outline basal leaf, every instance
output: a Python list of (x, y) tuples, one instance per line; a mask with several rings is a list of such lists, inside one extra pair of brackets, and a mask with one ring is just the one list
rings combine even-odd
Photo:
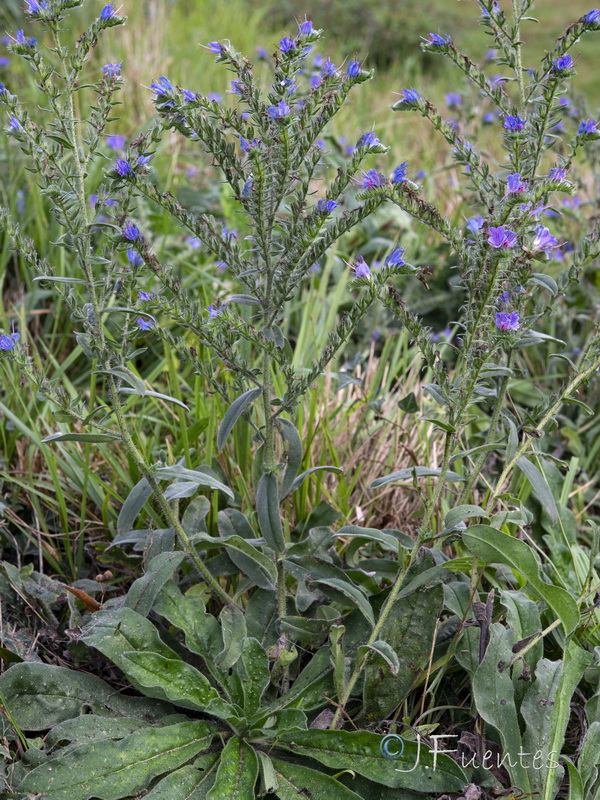
[[(150, 792), (144, 796), (144, 800), (205, 800), (207, 793), (214, 785), (219, 758), (219, 753), (208, 756), (202, 756), (191, 766), (185, 766), (164, 777)], [(198, 762), (203, 762), (203, 770), (197, 767)]]
[(246, 635), (246, 624), (244, 614), (237, 606), (230, 605), (224, 607), (219, 617), (223, 639), (223, 650), (216, 656), (216, 665), (222, 670), (230, 670), (241, 656)]
[(308, 797), (320, 798), (318, 800), (362, 800), (361, 796), (346, 787), (334, 778), (309, 767), (277, 759), (272, 759), (278, 784), (275, 793), (281, 800), (306, 800), (308, 791)]
[(142, 577), (135, 580), (129, 589), (125, 599), (124, 605), (130, 608), (143, 616), (147, 616), (150, 612), (157, 596), (164, 584), (169, 580), (186, 555), (180, 552), (166, 552), (155, 556), (149, 563), (145, 573)]
[(253, 748), (246, 743), (241, 741), (237, 736), (233, 736), (228, 741), (222, 753), (214, 786), (207, 795), (207, 800), (255, 800), (255, 786), (258, 776), (258, 758)]

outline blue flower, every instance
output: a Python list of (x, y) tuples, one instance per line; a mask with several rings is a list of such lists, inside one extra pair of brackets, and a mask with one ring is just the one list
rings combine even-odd
[(22, 126), (18, 118), (14, 116), (12, 116), (9, 121), (9, 126), (8, 124), (9, 129), (15, 132), (22, 130)]
[(105, 5), (100, 14), (100, 18), (103, 20), (107, 20), (117, 15), (115, 11), (112, 3), (108, 3), (110, 4)]
[(288, 104), (284, 101), (280, 101), (277, 105), (270, 106), (267, 110), (268, 115), (273, 119), (280, 119), (284, 118), (289, 115), (291, 110)]
[(126, 159), (122, 158), (118, 158), (115, 164), (114, 171), (121, 177), (133, 177), (135, 173), (130, 163)]
[(370, 131), (361, 136), (357, 143), (357, 148), (363, 147), (363, 148), (367, 149), (380, 146), (381, 142), (373, 131)]
[(408, 162), (405, 161), (398, 165), (394, 170), (392, 174), (391, 179), (392, 183), (395, 184), (401, 183), (406, 181), (407, 179)]
[(214, 92), (209, 92), (207, 96), (210, 101), (219, 102), (222, 100), (222, 94)]
[(263, 47), (260, 46), (256, 48), (256, 51), (258, 59), (263, 60), (267, 59), (268, 55), (268, 54), (267, 50)]
[(249, 177), (245, 182), (242, 191), (242, 196), (245, 197), (249, 197), (250, 194), (253, 188), (253, 180)]
[(371, 279), (371, 272), (366, 262), (362, 256), (358, 256), (354, 264), (347, 264), (355, 273), (356, 277)]
[(578, 135), (592, 134), (597, 132), (597, 122), (591, 119), (581, 121), (578, 131)]
[(139, 290), (141, 291), (138, 291), (138, 300), (139, 300), (143, 302), (147, 302), (156, 298), (156, 293), (143, 291)]
[(461, 94), (454, 92), (450, 92), (446, 94), (446, 103), (450, 108), (458, 106), (462, 104), (462, 98)]
[(468, 219), (466, 225), (467, 229), (474, 233), (478, 232), (482, 227), (485, 221), (484, 217), (480, 216), (475, 216)]
[(526, 191), (528, 188), (528, 183), (521, 180), (520, 173), (515, 173), (507, 176), (508, 193), (516, 193)]
[[(497, 15), (500, 11), (498, 0), (494, 0), (492, 4), (492, 14)], [(481, 12), (483, 17), (490, 17), (490, 12), (482, 5)]]
[(239, 138), (240, 146), (240, 150), (245, 151), (249, 151), (259, 146), (259, 142), (255, 137), (250, 141), (241, 135)]
[(142, 265), (144, 261), (141, 255), (132, 248), (128, 248), (127, 253), (127, 258), (132, 267), (138, 267)]
[(122, 68), (122, 62), (115, 63), (109, 63), (104, 65), (102, 69), (102, 73), (110, 77), (117, 77), (120, 75)]
[(0, 57), (0, 67), (10, 66), (10, 58), (6, 57)]
[(535, 237), (532, 244), (531, 251), (540, 251), (546, 253), (560, 246), (559, 239), (550, 233), (549, 229), (542, 225), (539, 225), (535, 230)]
[(232, 80), (231, 82), (230, 80), (231, 89), (232, 93), (240, 95), (241, 94), (242, 94), (243, 87), (243, 83), (241, 81), (237, 80)]
[(497, 303), (502, 307), (508, 304), (510, 300), (510, 293), (509, 291), (505, 291), (500, 294), (500, 295), (497, 300)]
[(156, 81), (152, 83), (150, 87), (154, 93), (158, 97), (162, 97), (167, 96), (171, 94), (175, 91), (173, 86), (169, 80), (166, 76), (162, 76)]
[(513, 131), (518, 131), (522, 130), (525, 126), (525, 120), (517, 115), (507, 115), (504, 119), (503, 127), (508, 130)]
[(188, 244), (192, 249), (198, 249), (202, 246), (202, 242), (201, 241), (198, 237), (190, 236), (186, 239)]
[(237, 229), (230, 229), (228, 226), (224, 226), (222, 232), (222, 239), (225, 241), (238, 240), (238, 233)]
[(21, 336), (17, 333), (13, 332), (12, 334), (4, 334), (0, 335), (0, 350), (7, 351), (12, 351)]
[(488, 243), (495, 248), (507, 248), (516, 246), (517, 242), (517, 237), (516, 233), (502, 226), (489, 228)]
[(552, 167), (549, 172), (549, 179), (554, 181), (561, 182), (566, 178), (567, 172), (566, 168), (556, 167)]
[(572, 69), (574, 64), (571, 54), (567, 54), (558, 58), (552, 62), (552, 68), (554, 72), (559, 72)]
[(429, 40), (429, 44), (436, 47), (448, 45), (451, 41), (451, 38), (449, 34), (440, 35), (433, 33), (428, 33)]
[(515, 331), (519, 329), (520, 325), (520, 316), (518, 312), (497, 312), (495, 316), (495, 323), (497, 328), (502, 331)]
[(372, 169), (367, 172), (361, 171), (362, 178), (358, 179), (354, 179), (354, 183), (362, 188), (368, 189), (372, 189), (388, 185), (388, 180), (387, 176)]
[(416, 89), (413, 88), (409, 89), (402, 89), (402, 98), (399, 102), (406, 105), (414, 105), (419, 103), (422, 99), (420, 93)]
[(0, 95), (5, 94), (7, 91), (5, 86), (4, 83), (0, 82)]
[(108, 147), (114, 150), (123, 151), (125, 144), (125, 135), (107, 135), (106, 143)]
[(128, 222), (124, 229), (122, 233), (124, 238), (129, 241), (134, 242), (139, 240), (142, 238), (141, 233), (138, 227), (132, 222)]
[(298, 34), (302, 36), (310, 36), (313, 32), (313, 24), (312, 20), (308, 19), (299, 24)]
[(218, 42), (214, 41), (208, 43), (207, 47), (211, 52), (217, 55), (221, 54), (223, 50), (222, 45)]
[(207, 309), (210, 317), (215, 318), (219, 316), (226, 308), (226, 302), (224, 304), (218, 307), (212, 306), (214, 305), (209, 305)]
[(15, 41), (19, 44), (27, 45), (31, 48), (35, 47), (38, 42), (37, 38), (31, 37), (25, 37), (23, 30), (18, 30), (15, 35)]
[(393, 252), (388, 255), (385, 260), (385, 264), (388, 266), (403, 266), (405, 262), (403, 257), (405, 252), (405, 248), (396, 248)]
[(47, 0), (28, 0), (28, 7), (25, 9), (26, 13), (33, 14), (38, 14), (43, 11), (48, 9), (48, 5)]
[(198, 97), (197, 93), (191, 90), (183, 89), (181, 93), (186, 101), (187, 102), (196, 102), (196, 101)]
[(217, 261), (215, 265), (219, 270), (223, 271), (227, 269), (227, 263), (223, 261), (219, 261), (218, 263)]
[(279, 48), (282, 53), (287, 53), (295, 48), (295, 43), (292, 38), (285, 36), (279, 43)]
[(317, 203), (316, 208), (319, 213), (328, 214), (334, 211), (338, 204), (333, 200), (321, 199)]
[(482, 122), (485, 124), (489, 124), (493, 123), (495, 118), (494, 113), (490, 111), (491, 112), (486, 112), (482, 117)]
[(136, 321), (140, 329), (144, 331), (147, 331), (151, 329), (156, 326), (155, 320), (151, 318), (150, 319), (146, 319), (139, 317)]
[(336, 65), (328, 59), (324, 62), (321, 73), (323, 77), (330, 77), (336, 75)]
[(597, 23), (600, 19), (600, 9), (593, 9), (586, 13), (584, 18), (585, 22), (590, 23)]
[(361, 65), (359, 61), (350, 61), (347, 67), (347, 76), (353, 78), (359, 75), (361, 69)]

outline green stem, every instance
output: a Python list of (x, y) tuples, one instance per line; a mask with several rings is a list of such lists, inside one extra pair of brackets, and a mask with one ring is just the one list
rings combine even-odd
[[(391, 612), (402, 587), (406, 574), (415, 560), (422, 545), (429, 537), (431, 530), (431, 521), (441, 494), (449, 466), (454, 444), (454, 434), (449, 432), (446, 435), (442, 465), (440, 475), (430, 500), (427, 504), (425, 514), (417, 535), (417, 538), (407, 560), (401, 569), (382, 608), (378, 619), (366, 644), (371, 645), (378, 639), (382, 629)], [(345, 707), (358, 680), (362, 671), (365, 658), (356, 660), (353, 671), (347, 682), (343, 696), (339, 698), (339, 705), (336, 709), (330, 728), (335, 730)]]
[(520, 102), (519, 109), (521, 113), (525, 110), (525, 93), (522, 63), (522, 47), (520, 39), (520, 0), (512, 0), (512, 7), (517, 36), (517, 41), (515, 45), (516, 68), (516, 73), (519, 90), (519, 100)]

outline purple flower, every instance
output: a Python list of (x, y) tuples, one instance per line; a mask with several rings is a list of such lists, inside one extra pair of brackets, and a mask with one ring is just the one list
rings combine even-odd
[(198, 97), (197, 93), (191, 90), (183, 89), (181, 92), (186, 102), (196, 102), (196, 101)]
[(313, 32), (313, 23), (311, 19), (306, 19), (301, 23), (299, 25), (298, 34), (302, 36), (310, 36)]
[(515, 173), (508, 176), (507, 175), (508, 193), (516, 193), (526, 191), (528, 188), (528, 183), (521, 180), (520, 173)]
[(495, 59), (497, 55), (497, 50), (495, 49), (489, 49), (485, 54), (484, 58), (489, 61)]
[(504, 119), (504, 123), (503, 127), (508, 130), (513, 131), (519, 131), (523, 129), (525, 125), (525, 120), (517, 115), (507, 115)]
[(124, 229), (122, 234), (125, 239), (132, 242), (138, 241), (142, 238), (141, 233), (138, 227), (132, 222), (128, 222)]
[(253, 180), (249, 177), (245, 182), (242, 191), (242, 196), (247, 198), (250, 194), (253, 188)]
[(140, 329), (144, 331), (147, 331), (155, 327), (156, 323), (154, 319), (150, 318), (151, 319), (146, 319), (139, 317), (136, 321)]
[(46, 0), (41, 0), (41, 7), (39, 0), (28, 0), (28, 4), (26, 10), (25, 8), (26, 13), (35, 14), (40, 13), (42, 8), (47, 8), (47, 4)]
[(586, 13), (584, 18), (585, 22), (590, 23), (594, 23), (600, 21), (600, 9), (593, 9)]
[(535, 228), (535, 237), (531, 247), (532, 251), (539, 251), (547, 253), (560, 246), (559, 239), (550, 233), (549, 229), (542, 225)]
[(222, 239), (225, 241), (238, 240), (238, 233), (237, 229), (230, 229), (228, 226), (224, 226), (222, 232)]
[(209, 43), (206, 47), (206, 49), (208, 49), (213, 53), (219, 56), (222, 52), (222, 46), (219, 42), (213, 41), (214, 42), (209, 42)]
[(152, 83), (150, 87), (154, 93), (158, 97), (162, 97), (167, 96), (175, 91), (173, 86), (169, 80), (166, 76), (162, 76), (156, 81)]
[(328, 59), (324, 62), (321, 73), (323, 77), (330, 77), (336, 75), (336, 65)]
[(495, 248), (507, 248), (516, 246), (517, 242), (517, 237), (516, 233), (502, 226), (489, 228), (488, 243)]
[(105, 5), (100, 14), (100, 18), (103, 20), (107, 20), (117, 15), (115, 11), (112, 3), (108, 3), (110, 4)]
[(450, 107), (455, 107), (461, 105), (462, 101), (462, 97), (459, 93), (451, 92), (446, 94), (446, 104)]
[(405, 252), (405, 248), (396, 248), (393, 252), (388, 255), (385, 260), (385, 265), (390, 266), (403, 266), (405, 262), (403, 257)]
[(127, 253), (127, 258), (132, 267), (138, 267), (142, 265), (144, 261), (141, 255), (132, 248), (128, 248)]
[(12, 351), (21, 336), (17, 333), (13, 332), (12, 334), (4, 334), (0, 335), (0, 350), (5, 351)]
[(15, 41), (19, 44), (26, 45), (32, 48), (37, 44), (38, 40), (33, 37), (25, 37), (23, 30), (18, 30), (15, 35)]
[(571, 54), (567, 54), (558, 58), (552, 62), (552, 68), (554, 72), (559, 72), (572, 69), (574, 64)]
[(156, 293), (143, 291), (140, 290), (138, 293), (138, 300), (142, 301), (143, 302), (147, 302), (156, 298)]
[(219, 261), (218, 263), (217, 261), (215, 265), (219, 270), (223, 271), (227, 269), (227, 263), (223, 261)]
[(267, 59), (268, 55), (267, 50), (263, 47), (260, 46), (256, 48), (256, 50), (257, 56), (259, 60), (263, 60)]
[(9, 66), (10, 64), (10, 58), (6, 57), (0, 57), (0, 67)]
[(498, 329), (502, 331), (515, 331), (519, 329), (520, 325), (520, 316), (518, 312), (497, 312), (495, 316), (495, 323)]
[(371, 279), (371, 272), (367, 264), (362, 256), (358, 256), (354, 264), (347, 264), (355, 273), (356, 277), (363, 278)]
[(485, 221), (483, 216), (475, 216), (468, 219), (466, 225), (467, 229), (474, 233), (478, 232), (482, 227)]
[(109, 63), (104, 65), (102, 69), (102, 73), (110, 77), (117, 77), (120, 75), (122, 68), (122, 61), (117, 63)]
[(350, 61), (347, 67), (347, 76), (351, 78), (357, 77), (359, 74), (361, 69), (361, 65), (359, 61)]
[(115, 164), (114, 171), (121, 177), (134, 177), (134, 171), (131, 165), (126, 159), (122, 158), (118, 158)]
[(408, 179), (407, 178), (408, 162), (405, 161), (398, 165), (394, 170), (391, 177), (391, 180), (394, 185), (404, 182)]
[(114, 150), (122, 151), (124, 149), (125, 141), (125, 135), (108, 135), (106, 142), (108, 147)]
[(284, 118), (289, 115), (291, 110), (288, 104), (284, 101), (280, 101), (277, 105), (270, 106), (267, 110), (268, 115), (273, 119), (280, 119)]
[(552, 167), (549, 172), (549, 179), (554, 181), (561, 182), (564, 180), (567, 174), (567, 170), (565, 168), (557, 167)]
[(433, 33), (428, 33), (429, 40), (429, 44), (436, 47), (445, 46), (451, 42), (451, 38), (449, 34), (440, 35)]
[(592, 134), (597, 132), (597, 122), (591, 119), (581, 121), (578, 131), (578, 135)]
[(282, 53), (287, 53), (295, 48), (295, 43), (292, 38), (285, 36), (279, 43), (279, 48)]
[(231, 89), (232, 93), (240, 95), (242, 94), (243, 86), (242, 82), (238, 80), (232, 80), (231, 82), (230, 80)]
[(259, 142), (255, 137), (250, 141), (241, 135), (239, 138), (240, 146), (240, 150), (244, 151), (248, 151), (259, 146)]
[(509, 291), (505, 291), (500, 294), (500, 295), (497, 300), (498, 304), (502, 307), (508, 304), (510, 300), (510, 293)]
[(210, 101), (219, 102), (222, 100), (222, 94), (214, 92), (209, 92), (207, 96)]
[[(492, 8), (491, 10), (494, 15), (496, 15), (500, 12), (500, 8), (498, 0), (494, 0), (492, 4)], [(482, 6), (481, 11), (483, 17), (489, 17), (490, 13), (486, 8)]]
[(494, 113), (490, 111), (491, 112), (486, 112), (482, 117), (482, 122), (485, 124), (492, 124), (494, 121), (495, 117)]
[(9, 121), (9, 126), (8, 124), (9, 129), (15, 132), (22, 130), (22, 126), (18, 118), (14, 116), (12, 116)]
[(421, 96), (417, 90), (413, 88), (409, 89), (402, 89), (402, 99), (400, 102), (404, 104), (411, 105), (419, 103), (421, 100)]
[(366, 133), (358, 140), (357, 144), (357, 148), (362, 147), (366, 149), (377, 147), (381, 145), (381, 143), (374, 131), (371, 131)]
[(188, 245), (193, 249), (199, 249), (202, 245), (202, 244), (201, 240), (197, 237), (189, 236), (187, 240)]
[(216, 307), (210, 304), (207, 309), (210, 317), (215, 318), (219, 316), (226, 308), (226, 304)]
[(317, 203), (316, 207), (318, 212), (324, 214), (328, 214), (334, 211), (337, 206), (337, 204), (334, 200), (320, 199)]
[(373, 169), (367, 172), (361, 171), (362, 178), (354, 180), (354, 183), (362, 188), (368, 189), (372, 189), (384, 186), (388, 184), (388, 179), (384, 174), (380, 173)]

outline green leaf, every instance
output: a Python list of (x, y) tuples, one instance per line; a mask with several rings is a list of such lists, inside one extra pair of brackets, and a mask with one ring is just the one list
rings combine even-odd
[(311, 797), (320, 800), (362, 800), (362, 798), (333, 778), (323, 773), (305, 766), (277, 759), (272, 759), (278, 784), (275, 793), (282, 800), (306, 800)]
[(96, 715), (115, 715), (144, 718), (151, 722), (166, 712), (166, 707), (159, 702), (120, 694), (101, 679), (83, 672), (76, 672), (65, 668), (38, 663), (25, 662), (12, 666), (0, 676), (0, 691), (5, 697), (17, 723), (22, 730), (41, 730), (50, 728), (64, 721), (69, 720), (89, 711)]
[(558, 293), (558, 287), (556, 281), (549, 275), (542, 273), (532, 273), (528, 279), (528, 283), (534, 283), (548, 290), (554, 298)]
[(270, 683), (270, 676), (269, 661), (265, 650), (256, 638), (246, 638), (243, 643), (242, 656), (242, 661), (244, 672), (243, 688), (244, 692), (244, 711), (250, 718), (260, 707), (262, 698)]
[(166, 619), (170, 623), (184, 632), (186, 648), (204, 658), (213, 659), (222, 648), (222, 640), (220, 627), (216, 619), (211, 614), (207, 613), (205, 602), (202, 597), (191, 594), (184, 596), (173, 582), (164, 586), (159, 594), (154, 605), (154, 611)]
[(458, 523), (470, 518), (477, 517), (482, 517), (487, 518), (487, 514), (481, 507), (467, 504), (455, 507), (448, 511), (444, 519), (444, 524), (446, 528), (454, 528)]
[[(441, 469), (436, 469), (420, 466), (403, 469), (386, 476), (379, 478), (372, 482), (369, 488), (374, 489), (396, 481), (412, 480), (416, 477), (439, 477), (441, 474)], [(446, 471), (445, 480), (450, 482), (465, 481), (464, 477), (452, 471)]]
[(48, 443), (62, 441), (70, 441), (86, 443), (99, 443), (120, 440), (120, 436), (114, 434), (100, 433), (62, 433), (58, 432), (46, 437), (42, 439), (42, 443)]
[(328, 471), (332, 472), (343, 473), (343, 468), (332, 466), (316, 466), (308, 469), (296, 477), (293, 482), (289, 493), (295, 492), (311, 474), (321, 471)]
[(241, 395), (233, 402), (226, 412), (220, 425), (217, 436), (217, 449), (222, 450), (230, 433), (239, 417), (261, 393), (261, 388), (252, 388)]
[(584, 793), (584, 788), (582, 779), (578, 770), (567, 756), (562, 755), (562, 760), (566, 763), (569, 775), (569, 793), (568, 800), (585, 800)]
[[(205, 800), (207, 793), (214, 785), (219, 759), (219, 754), (202, 756), (195, 762), (194, 766), (185, 766), (173, 772), (162, 779), (148, 794), (144, 795), (144, 800)], [(205, 769), (199, 769), (195, 766), (200, 762)]]
[(285, 499), (291, 491), (293, 483), (298, 473), (303, 457), (301, 440), (297, 429), (293, 422), (285, 418), (281, 417), (277, 420), (277, 426), (286, 444), (286, 467), (283, 476), (280, 489), (280, 500)]
[(377, 529), (363, 528), (353, 525), (347, 525), (335, 532), (334, 536), (362, 539), (366, 541), (377, 541), (383, 545), (388, 550), (398, 553), (400, 543), (397, 537), (393, 535)]
[(131, 530), (140, 512), (145, 504), (152, 495), (152, 490), (146, 478), (142, 478), (133, 488), (123, 504), (120, 511), (117, 522), (117, 534), (123, 534)]
[(232, 499), (234, 499), (234, 495), (231, 489), (208, 473), (199, 468), (191, 470), (179, 465), (160, 468), (154, 473), (157, 479), (161, 480), (170, 479), (194, 483), (199, 487), (217, 490), (222, 492)]
[(544, 582), (540, 576), (540, 566), (533, 551), (526, 543), (487, 525), (475, 525), (467, 529), (462, 536), (463, 541), (470, 551), (488, 563), (497, 563), (509, 565), (526, 579), (529, 591), (536, 599), (545, 601), (562, 623), (566, 634), (572, 633), (579, 625), (579, 609), (573, 597), (564, 589)]
[[(484, 720), (498, 730), (505, 753), (517, 753), (521, 747), (521, 736), (514, 694), (514, 687), (509, 668), (505, 668), (510, 662), (514, 640), (514, 631), (494, 622), (490, 629), (490, 640), (484, 657), (473, 678), (473, 695), (478, 712)], [(516, 758), (505, 765), (509, 772), (512, 783), (519, 786), (523, 794), (530, 791), (529, 777), (521, 760)]]
[(235, 735), (227, 743), (222, 753), (217, 773), (215, 784), (207, 796), (207, 800), (255, 800), (255, 786), (258, 776), (258, 758), (253, 748), (241, 740)]
[(543, 473), (531, 462), (523, 456), (517, 460), (516, 465), (523, 473), (530, 483), (537, 498), (550, 517), (553, 523), (558, 521), (558, 512), (553, 494)]
[(415, 413), (419, 410), (419, 406), (416, 400), (414, 392), (410, 392), (410, 393), (400, 400), (398, 404), (399, 408), (406, 413)]
[(600, 765), (598, 762), (598, 755), (600, 752), (600, 721), (595, 721), (590, 724), (585, 735), (583, 743), (581, 747), (578, 759), (578, 770), (586, 791), (590, 794), (593, 786), (597, 780), (600, 770)]
[(241, 571), (263, 589), (273, 589), (277, 581), (277, 574), (274, 562), (251, 543), (235, 535), (225, 539), (227, 553)]
[(233, 667), (242, 654), (243, 647), (246, 636), (246, 623), (244, 613), (238, 606), (228, 605), (223, 608), (219, 616), (223, 638), (223, 649), (218, 655), (216, 659), (216, 665), (223, 670), (228, 670)]
[(186, 555), (180, 552), (165, 552), (154, 557), (149, 563), (145, 573), (142, 577), (135, 580), (129, 589), (124, 601), (124, 605), (144, 616), (148, 616), (153, 606), (155, 600), (162, 587), (169, 580)]
[(146, 651), (144, 652), (124, 652), (120, 660), (121, 667), (125, 673), (136, 686), (149, 690), (151, 695), (164, 697), (179, 706), (190, 709), (205, 711), (210, 702), (219, 697), (217, 690), (211, 686), (207, 678), (195, 668), (178, 658), (170, 659), (155, 653)]
[(92, 714), (82, 714), (81, 716), (66, 720), (54, 726), (45, 737), (45, 748), (52, 748), (62, 743), (69, 742), (79, 745), (106, 739), (121, 739), (135, 732), (149, 727), (149, 723), (145, 721), (136, 719), (103, 717)]
[(96, 374), (104, 374), (111, 375), (119, 380), (123, 380), (133, 387), (138, 395), (145, 396), (147, 389), (143, 380), (137, 376), (130, 370), (125, 367), (116, 367), (108, 370), (96, 370)]
[(209, 746), (215, 731), (206, 723), (201, 721), (190, 721), (160, 728), (152, 728), (134, 733), (118, 742), (108, 740), (97, 742), (78, 748), (65, 756), (50, 759), (27, 774), (18, 787), (19, 792), (45, 795), (53, 800), (88, 800), (93, 797), (102, 800), (116, 800), (141, 793), (155, 777), (178, 768)]
[(350, 605), (358, 608), (371, 625), (375, 624), (373, 612), (368, 600), (360, 589), (353, 584), (348, 580), (344, 580), (332, 577), (325, 578), (315, 578), (311, 580), (311, 584), (317, 584), (323, 593), (331, 597), (338, 602), (346, 606)]
[(283, 734), (278, 740), (278, 745), (298, 755), (312, 758), (328, 767), (337, 771), (347, 769), (354, 771), (376, 782), (392, 788), (406, 788), (429, 793), (460, 792), (469, 781), (459, 765), (446, 755), (437, 753), (437, 766), (433, 770), (433, 754), (426, 748), (411, 741), (404, 741), (404, 751), (398, 759), (392, 760), (382, 757), (380, 749), (382, 736), (366, 731), (335, 731), (312, 729), (306, 732), (298, 731)]
[(276, 476), (271, 473), (264, 473), (259, 480), (256, 496), (256, 507), (260, 529), (268, 545), (277, 553), (284, 552), (285, 544), (279, 509), (279, 496)]
[(140, 392), (133, 388), (124, 387), (119, 389), (120, 393), (128, 395), (135, 395), (151, 397), (175, 404), (180, 407), (189, 412), (190, 410), (186, 404), (174, 397), (157, 392), (145, 389), (144, 395), (140, 395)]
[(371, 644), (364, 645), (358, 648), (358, 654), (368, 654), (373, 652), (380, 656), (389, 666), (391, 675), (394, 676), (398, 675), (400, 667), (400, 662), (398, 657), (391, 645), (386, 642), (381, 640), (377, 640)]

